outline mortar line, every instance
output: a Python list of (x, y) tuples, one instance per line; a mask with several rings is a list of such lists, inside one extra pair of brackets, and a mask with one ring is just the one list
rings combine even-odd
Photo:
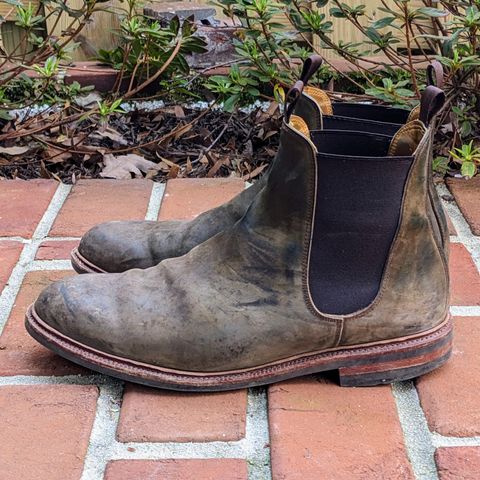
[(0, 386), (12, 386), (45, 385), (87, 385), (98, 386), (111, 381), (111, 378), (100, 374), (83, 375), (80, 374), (76, 375), (52, 376), (32, 375), (0, 376)]
[[(48, 236), (43, 237), (43, 241), (59, 242), (64, 241), (73, 241), (80, 240), (82, 237), (68, 236), (50, 236), (46, 235)], [(19, 236), (0, 236), (0, 242), (10, 241), (14, 241), (22, 243), (31, 243), (31, 238), (27, 238)]]
[(98, 385), (99, 391), (95, 415), (86, 455), (84, 461), (83, 469), (81, 480), (103, 480), (105, 471), (107, 464), (111, 457), (110, 453), (115, 441), (116, 430), (119, 420), (120, 409), (122, 400), (124, 383), (108, 377), (103, 383)]
[(455, 317), (479, 317), (480, 315), (480, 306), (451, 306), (450, 309), (450, 313)]
[(4, 288), (0, 296), (0, 336), (9, 317), (15, 301), (25, 276), (35, 258), (36, 253), (41, 242), (48, 234), (55, 220), (71, 189), (70, 185), (59, 184), (48, 206), (36, 228), (29, 243), (25, 243), (19, 258), (10, 275), (9, 279)]
[(480, 436), (468, 437), (456, 437), (444, 436), (433, 431), (432, 436), (432, 441), (436, 448), (440, 448), (463, 447), (467, 446), (476, 447), (480, 447)]
[(164, 195), (166, 187), (164, 183), (157, 183), (156, 181), (153, 185), (151, 194), (147, 210), (145, 217), (145, 220), (153, 221), (157, 221), (159, 214), (161, 205)]
[(78, 241), (82, 238), (79, 236), (80, 237), (70, 236), (58, 236), (60, 237), (55, 236), (51, 237), (52, 236), (47, 236), (42, 240), (45, 241), (54, 242), (73, 241)]
[(407, 454), (415, 476), (416, 480), (438, 480), (438, 474), (434, 458), (435, 448), (425, 415), (420, 403), (417, 391), (412, 381), (392, 384), (392, 392), (395, 400), (400, 423), (403, 433)]
[(41, 270), (42, 271), (69, 270), (73, 270), (70, 260), (35, 260), (31, 262), (29, 267), (29, 271), (37, 271)]
[(20, 236), (3, 236), (1, 237), (0, 238), (0, 242), (17, 242), (25, 244), (27, 243), (31, 243), (31, 240)]

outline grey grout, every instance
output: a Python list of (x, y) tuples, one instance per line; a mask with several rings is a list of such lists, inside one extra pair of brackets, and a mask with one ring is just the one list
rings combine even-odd
[(13, 241), (21, 243), (31, 243), (31, 241), (32, 240), (17, 236), (7, 236), (5, 237), (0, 237), (0, 242)]
[(461, 317), (459, 316), (466, 317), (479, 317), (480, 315), (480, 306), (451, 306), (450, 309), (450, 313), (454, 316)]
[(124, 384), (112, 378), (107, 378), (104, 382), (98, 385), (99, 391), (95, 418), (93, 424), (83, 470), (81, 480), (102, 480), (104, 475), (107, 464), (111, 457), (111, 451), (115, 441), (116, 430), (119, 420)]
[(474, 447), (480, 447), (480, 436), (470, 437), (449, 437), (441, 435), (436, 432), (432, 432), (432, 441), (435, 447), (439, 448), (442, 447), (463, 447), (467, 446)]
[(40, 271), (55, 270), (72, 270), (71, 260), (34, 260), (30, 266), (30, 271), (37, 271), (42, 270)]
[(417, 392), (413, 382), (404, 382), (392, 384), (392, 391), (396, 402), (400, 423), (403, 431), (407, 452), (416, 480), (438, 480), (438, 476), (434, 458), (434, 452), (435, 450), (425, 416), (420, 404)]
[(108, 377), (100, 374), (80, 375), (50, 376), (31, 376), (27, 375), (9, 376), (0, 376), (0, 386), (11, 386), (34, 385), (93, 385), (98, 386), (107, 383), (112, 380)]
[(166, 186), (162, 182), (162, 184), (158, 183), (154, 183), (152, 189), (151, 195), (145, 217), (145, 220), (153, 221), (157, 221), (159, 214), (161, 205), (164, 195)]

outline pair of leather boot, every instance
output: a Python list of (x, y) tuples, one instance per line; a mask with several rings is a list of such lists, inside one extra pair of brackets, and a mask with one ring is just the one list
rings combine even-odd
[(266, 384), (310, 373), (337, 371), (341, 385), (364, 386), (409, 379), (434, 369), (446, 361), (451, 351), (452, 325), (449, 317), (448, 234), (445, 217), (431, 179), (432, 121), (444, 102), (444, 93), (433, 85), (426, 88), (420, 107), (410, 113), (403, 110), (363, 104), (331, 104), (325, 93), (305, 85), (322, 61), (316, 56), (306, 61), (301, 78), (291, 90), (283, 124), (279, 150), (267, 176), (229, 202), (188, 222), (112, 222), (96, 227), (86, 234), (71, 259), (78, 272), (98, 272), (58, 281), (45, 289), (27, 313), (26, 326), (31, 335), (54, 352), (94, 370), (137, 383), (179, 390), (214, 391)]

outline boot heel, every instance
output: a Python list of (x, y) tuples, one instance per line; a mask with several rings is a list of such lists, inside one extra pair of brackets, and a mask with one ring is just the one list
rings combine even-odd
[(451, 355), (452, 345), (452, 325), (450, 320), (440, 328), (414, 340), (406, 340), (374, 347), (365, 347), (349, 365), (338, 369), (340, 386), (356, 387), (371, 386), (413, 379), (437, 368), (446, 362)]

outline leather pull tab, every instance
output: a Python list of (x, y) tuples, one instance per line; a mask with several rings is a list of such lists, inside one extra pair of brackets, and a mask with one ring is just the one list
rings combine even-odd
[(443, 89), (444, 85), (444, 70), (442, 65), (439, 61), (435, 60), (428, 65), (427, 70), (427, 84), (430, 86), (435, 86), (440, 89)]
[(319, 70), (323, 63), (323, 58), (318, 55), (313, 55), (305, 60), (302, 71), (300, 79), (306, 86), (311, 77)]
[(428, 86), (423, 93), (421, 99), (419, 119), (425, 124), (423, 125), (429, 126), (432, 120), (439, 112), (443, 107), (445, 103), (445, 93), (440, 89), (434, 86)]
[(323, 62), (323, 58), (318, 55), (313, 55), (305, 60), (300, 78), (289, 91), (286, 96), (286, 118), (288, 122), (297, 102), (309, 80), (318, 70), (321, 66)]

